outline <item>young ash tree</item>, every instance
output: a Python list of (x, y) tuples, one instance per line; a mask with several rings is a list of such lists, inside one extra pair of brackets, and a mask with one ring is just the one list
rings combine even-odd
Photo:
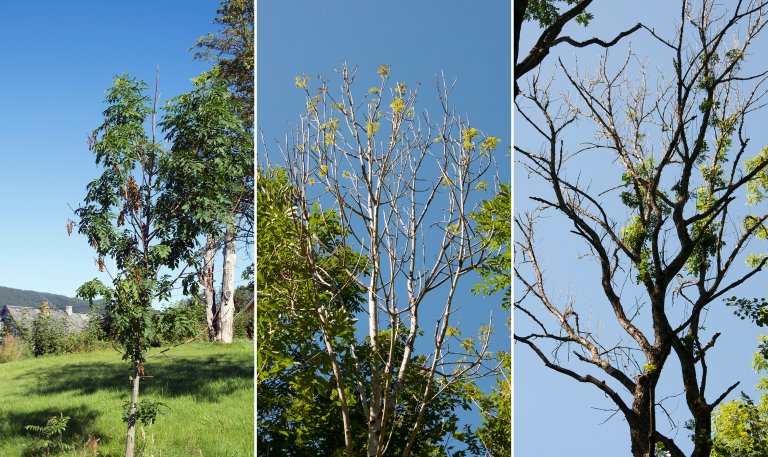
[(221, 4), (213, 23), (221, 27), (217, 32), (208, 34), (198, 39), (193, 48), (196, 49), (195, 58), (213, 63), (220, 68), (222, 75), (229, 83), (238, 100), (243, 108), (239, 114), (247, 130), (252, 133), (254, 118), (254, 74), (255, 42), (254, 35), (255, 13), (255, 2), (247, 0), (222, 0)]
[[(103, 173), (88, 185), (84, 202), (76, 211), (79, 232), (87, 237), (97, 254), (100, 272), (106, 270), (104, 258), (115, 259), (115, 271), (110, 273), (111, 285), (95, 279), (78, 288), (78, 297), (92, 301), (101, 296), (109, 314), (115, 339), (122, 346), (123, 358), (131, 363), (131, 393), (125, 416), (127, 427), (125, 456), (133, 457), (136, 446), (136, 421), (153, 419), (156, 403), (139, 401), (140, 383), (142, 378), (149, 375), (144, 368), (148, 348), (155, 335), (152, 302), (169, 299), (173, 288), (180, 282), (186, 290), (196, 285), (194, 275), (187, 267), (194, 264), (197, 256), (199, 232), (192, 231), (188, 213), (196, 211), (198, 207), (182, 208), (186, 202), (167, 190), (169, 175), (175, 168), (173, 156), (156, 138), (157, 88), (153, 99), (145, 94), (146, 84), (124, 74), (116, 78), (107, 93), (103, 124), (93, 132), (89, 145)], [(147, 133), (144, 126), (149, 124), (151, 131)]]
[[(536, 76), (527, 91), (517, 98), (521, 122), (526, 122), (544, 139), (542, 148), (519, 145), (514, 148), (529, 173), (542, 181), (549, 193), (530, 197), (539, 208), (518, 216), (515, 271), (521, 292), (514, 307), (530, 319), (529, 331), (516, 330), (515, 341), (530, 348), (548, 368), (580, 382), (590, 384), (606, 395), (629, 426), (632, 456), (646, 457), (661, 449), (675, 457), (684, 456), (679, 441), (666, 434), (662, 424), (667, 411), (657, 393), (661, 378), (678, 383), (689, 418), (694, 457), (710, 456), (712, 449), (712, 412), (739, 383), (718, 391), (707, 391), (708, 375), (719, 368), (708, 363), (707, 357), (720, 335), (716, 323), (705, 324), (706, 312), (764, 269), (768, 256), (749, 256), (748, 244), (763, 232), (768, 213), (745, 213), (743, 202), (763, 178), (768, 162), (768, 151), (748, 142), (749, 120), (764, 103), (766, 71), (743, 72), (745, 55), (765, 25), (766, 2), (740, 1), (721, 12), (710, 0), (695, 6), (686, 0), (681, 7), (679, 28), (668, 38), (652, 33), (660, 48), (656, 62), (671, 62), (652, 84), (644, 68), (631, 53), (613, 69), (605, 55), (594, 75), (583, 75), (561, 63), (558, 68), (567, 80), (568, 96), (555, 98)], [(552, 214), (568, 222), (566, 229), (585, 245), (597, 267), (594, 283), (604, 302), (595, 304), (597, 313), (615, 322), (618, 336), (615, 340), (590, 325), (591, 308), (570, 296), (560, 297), (540, 258), (541, 242), (535, 231), (543, 216)], [(566, 132), (578, 121), (581, 129), (594, 125), (594, 138), (585, 145), (572, 144)], [(612, 166), (618, 172), (612, 181), (605, 175)]]
[[(463, 276), (479, 267), (491, 251), (488, 239), (479, 237), (475, 212), (496, 183), (493, 153), (500, 140), (484, 134), (455, 112), (449, 102), (450, 88), (438, 84), (440, 118), (415, 113), (416, 92), (401, 82), (390, 84), (389, 65), (378, 68), (379, 83), (358, 98), (353, 89), (357, 71), (344, 65), (340, 71), (340, 91), (335, 92), (322, 79), (312, 94), (308, 76), (296, 77), (296, 86), (306, 92), (306, 109), (284, 149), (286, 181), (292, 200), (284, 209), (296, 227), (306, 227), (305, 236), (296, 237), (293, 256), (311, 281), (295, 281), (283, 274), (283, 287), (295, 291), (310, 286), (309, 300), (296, 303), (294, 294), (273, 294), (287, 301), (285, 310), (304, 309), (292, 318), (312, 316), (322, 354), (317, 355), (318, 363), (324, 364), (332, 397), (338, 405), (345, 456), (428, 455), (447, 452), (444, 437), (461, 438), (453, 408), (466, 407), (473, 380), (488, 373), (491, 325), (480, 326), (477, 338), (460, 335), (461, 312), (477, 312), (458, 295)], [(256, 283), (260, 302), (278, 285), (260, 272)], [(260, 240), (257, 247), (260, 266), (273, 251), (262, 253)]]

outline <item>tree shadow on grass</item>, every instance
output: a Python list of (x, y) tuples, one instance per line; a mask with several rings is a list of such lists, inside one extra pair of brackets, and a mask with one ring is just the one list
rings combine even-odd
[(59, 409), (52, 407), (26, 412), (0, 412), (0, 436), (10, 439), (19, 438), (28, 438), (31, 445), (35, 437), (42, 437), (31, 431), (25, 430), (25, 426), (30, 425), (45, 426), (50, 417), (62, 415), (71, 417), (62, 438), (63, 443), (80, 444), (92, 437), (97, 437), (103, 443), (108, 442), (109, 438), (95, 427), (95, 423), (101, 412), (84, 405)]
[[(238, 390), (253, 388), (253, 364), (236, 358), (218, 355), (205, 357), (187, 357), (163, 356), (149, 359), (145, 365), (145, 376), (141, 383), (141, 395), (155, 395), (161, 397), (193, 396), (197, 401), (216, 402), (220, 396), (226, 396)], [(128, 362), (103, 363), (87, 362), (52, 367), (40, 372), (26, 373), (15, 380), (29, 385), (28, 391), (29, 395), (49, 395), (71, 392), (86, 395), (106, 390), (113, 390), (120, 394), (127, 393), (130, 387), (130, 371)]]

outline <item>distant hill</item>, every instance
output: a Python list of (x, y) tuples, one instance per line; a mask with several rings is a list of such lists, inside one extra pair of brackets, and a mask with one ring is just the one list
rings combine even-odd
[(43, 300), (47, 300), (52, 308), (59, 309), (65, 309), (66, 306), (72, 306), (74, 312), (81, 313), (88, 313), (90, 310), (88, 302), (78, 299), (50, 293), (24, 290), (0, 286), (0, 309), (3, 306), (16, 306), (37, 308)]

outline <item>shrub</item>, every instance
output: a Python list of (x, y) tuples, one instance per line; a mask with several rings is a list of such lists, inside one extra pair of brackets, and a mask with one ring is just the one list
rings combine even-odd
[(152, 345), (157, 346), (170, 343), (175, 343), (183, 341), (205, 333), (205, 307), (200, 301), (193, 299), (186, 302), (180, 302), (173, 306), (164, 309), (155, 313), (153, 317), (153, 325), (155, 332), (155, 337), (152, 341)]
[(28, 341), (32, 351), (35, 356), (40, 356), (48, 354), (61, 354), (67, 350), (68, 331), (64, 320), (59, 319), (41, 313), (36, 315), (33, 321)]
[(234, 323), (234, 337), (242, 339), (253, 339), (254, 319), (254, 314), (251, 312), (246, 312), (244, 311), (239, 313), (235, 316)]
[(89, 352), (94, 350), (98, 345), (101, 340), (103, 340), (104, 334), (100, 320), (98, 316), (92, 316), (86, 325), (80, 333), (69, 333), (66, 338), (66, 352), (72, 353), (75, 352)]
[(29, 347), (26, 342), (15, 336), (7, 333), (2, 339), (2, 343), (0, 345), (0, 363), (16, 361), (31, 357), (32, 354)]
[(70, 417), (60, 413), (60, 415), (51, 417), (47, 422), (45, 426), (31, 425), (25, 425), (25, 429), (34, 433), (37, 435), (34, 443), (26, 449), (25, 456), (41, 456), (48, 457), (62, 451), (67, 451), (72, 449), (72, 445), (64, 442), (63, 437), (67, 427)]

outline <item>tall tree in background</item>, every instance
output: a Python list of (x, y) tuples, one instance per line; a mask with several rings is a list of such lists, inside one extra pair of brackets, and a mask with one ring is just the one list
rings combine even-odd
[[(202, 36), (194, 46), (197, 50), (195, 57), (215, 64), (218, 69), (216, 80), (224, 82), (233, 90), (236, 112), (242, 123), (242, 129), (252, 136), (254, 124), (254, 2), (246, 0), (223, 0), (213, 23), (221, 27), (219, 31)], [(228, 323), (230, 319), (222, 314), (224, 309), (233, 309), (231, 299), (234, 295), (234, 262), (238, 238), (247, 246), (252, 245), (254, 204), (253, 197), (253, 159), (250, 168), (238, 167), (242, 174), (238, 177), (232, 176), (236, 186), (246, 191), (236, 193), (237, 205), (224, 204), (227, 210), (235, 208), (238, 224), (230, 226), (223, 234), (214, 229), (206, 235), (206, 247), (203, 254), (203, 266), (199, 274), (206, 301), (210, 335), (212, 339), (220, 341), (229, 339), (226, 335), (222, 335), (221, 317)], [(215, 293), (215, 260), (218, 250), (223, 248), (222, 280), (220, 294)], [(228, 103), (227, 109), (235, 108), (232, 103)]]
[[(748, 214), (738, 201), (765, 184), (768, 149), (756, 150), (748, 147), (749, 118), (763, 105), (768, 71), (743, 74), (742, 62), (756, 36), (764, 29), (767, 2), (739, 2), (725, 13), (716, 11), (711, 1), (703, 1), (697, 10), (688, 2), (682, 2), (679, 27), (668, 39), (654, 33), (660, 48), (669, 52), (670, 69), (650, 85), (643, 66), (635, 67), (632, 53), (615, 70), (603, 59), (594, 75), (584, 75), (560, 65), (572, 96), (554, 98), (537, 77), (517, 100), (520, 115), (543, 139), (543, 146), (514, 146), (527, 170), (546, 185), (549, 194), (531, 196), (540, 207), (517, 218), (517, 259), (514, 271), (523, 291), (514, 306), (530, 319), (530, 333), (515, 333), (516, 341), (529, 347), (548, 368), (601, 390), (614, 404), (629, 426), (632, 456), (648, 457), (661, 448), (674, 457), (685, 455), (677, 443), (660, 428), (658, 418), (666, 412), (656, 393), (661, 377), (678, 368), (677, 381), (684, 391), (693, 443), (692, 457), (708, 457), (712, 451), (712, 411), (739, 383), (712, 394), (705, 391), (709, 374), (718, 369), (706, 361), (720, 334), (704, 323), (707, 310), (764, 269), (768, 256), (748, 256), (747, 244), (764, 232), (768, 213)], [(558, 214), (588, 249), (598, 268), (594, 279), (621, 336), (616, 341), (590, 327), (584, 314), (591, 311), (569, 296), (562, 301), (553, 293), (551, 281), (540, 260), (540, 246), (535, 229), (540, 222), (538, 214)], [(582, 130), (588, 122), (595, 126), (595, 135), (586, 146), (569, 144), (565, 131), (578, 120)], [(594, 150), (600, 150), (600, 176), (588, 176), (591, 169), (578, 166)], [(605, 171), (613, 165), (617, 170), (611, 182)], [(607, 380), (590, 374), (589, 369), (602, 371)], [(746, 259), (748, 269), (736, 267)], [(562, 357), (566, 350), (576, 358)]]
[[(125, 75), (116, 78), (106, 97), (107, 108), (104, 112), (104, 122), (93, 134), (89, 145), (103, 171), (100, 177), (88, 184), (84, 204), (74, 211), (79, 218), (78, 231), (87, 237), (98, 255), (99, 269), (104, 271), (104, 257), (114, 258), (117, 271), (111, 272), (112, 284), (107, 285), (95, 279), (78, 288), (78, 297), (92, 301), (98, 297), (104, 298), (116, 340), (123, 346), (123, 358), (131, 362), (131, 394), (125, 414), (127, 425), (125, 456), (133, 457), (136, 444), (135, 434), (137, 421), (152, 420), (152, 410), (157, 406), (152, 402), (139, 402), (140, 379), (148, 375), (144, 370), (147, 349), (154, 335), (152, 302), (156, 300), (168, 300), (174, 287), (180, 280), (185, 288), (195, 286), (194, 275), (185, 268), (195, 262), (199, 232), (191, 231), (192, 226), (177, 217), (185, 211), (194, 212), (197, 207), (183, 208), (185, 201), (166, 191), (167, 166), (175, 159), (161, 145), (156, 136), (155, 126), (157, 114), (157, 87), (154, 100), (145, 94), (146, 84)], [(144, 129), (147, 122), (152, 130), (149, 134)], [(163, 268), (172, 273), (161, 274)]]
[(202, 37), (195, 43), (194, 48), (198, 49), (195, 54), (196, 58), (211, 62), (220, 67), (222, 76), (231, 83), (234, 91), (242, 104), (243, 108), (240, 114), (248, 131), (252, 131), (254, 120), (254, 58), (255, 54), (254, 39), (254, 2), (250, 0), (223, 0), (213, 23), (222, 26), (220, 30), (214, 33), (210, 33)]
[[(246, 232), (253, 218), (244, 215), (252, 210), (251, 204), (253, 189), (253, 137), (244, 127), (240, 117), (243, 106), (230, 91), (228, 81), (222, 78), (218, 66), (194, 79), (194, 90), (173, 99), (166, 106), (166, 114), (160, 125), (166, 133), (166, 138), (172, 142), (171, 151), (173, 159), (168, 161), (167, 187), (169, 193), (174, 193), (183, 203), (179, 211), (186, 215), (190, 232), (203, 231), (206, 235), (203, 270), (200, 275), (206, 303), (209, 334), (212, 339), (224, 343), (231, 343), (233, 338), (235, 308), (234, 304), (236, 245), (242, 226)], [(216, 297), (214, 285), (214, 257), (223, 238), (223, 264), (220, 296)]]

